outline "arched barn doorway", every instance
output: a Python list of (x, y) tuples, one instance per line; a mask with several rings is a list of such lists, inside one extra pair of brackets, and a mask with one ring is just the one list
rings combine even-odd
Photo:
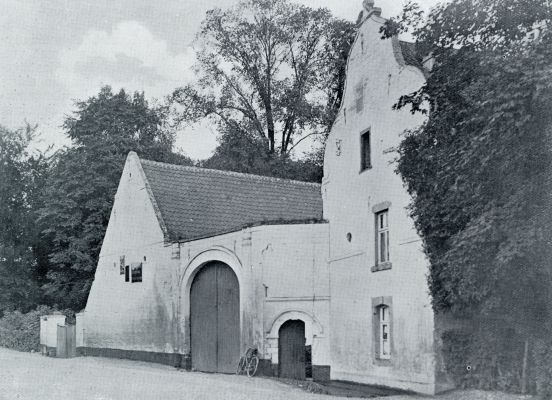
[(220, 262), (211, 262), (201, 268), (194, 278), (190, 291), (191, 354), (192, 368), (199, 371), (210, 372), (234, 373), (240, 357), (240, 327), (239, 284), (236, 275), (228, 265)]
[(279, 340), (278, 353), (279, 364), (278, 362), (279, 376), (281, 377), (300, 380), (304, 380), (306, 375), (305, 344), (305, 325), (303, 321), (299, 320), (288, 320), (279, 328)]

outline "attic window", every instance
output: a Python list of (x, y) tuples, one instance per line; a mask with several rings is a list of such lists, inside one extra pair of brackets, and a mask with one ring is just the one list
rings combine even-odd
[(371, 168), (371, 159), (370, 136), (370, 132), (369, 130), (361, 135), (361, 171)]
[(141, 282), (142, 282), (142, 263), (133, 263), (131, 266), (131, 271), (132, 283)]

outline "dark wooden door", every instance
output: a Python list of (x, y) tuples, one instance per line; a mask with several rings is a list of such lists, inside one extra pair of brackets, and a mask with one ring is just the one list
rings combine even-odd
[(196, 370), (208, 372), (217, 372), (217, 367), (216, 349), (217, 343), (217, 327), (216, 292), (216, 268), (213, 266), (206, 266), (199, 271), (192, 282), (190, 297), (191, 348), (192, 368)]
[(223, 263), (213, 262), (202, 268), (197, 274), (192, 282), (190, 298), (191, 348), (192, 368), (199, 371), (211, 372), (234, 373), (239, 360), (240, 340), (239, 291), (239, 284), (236, 276), (230, 267)]
[(279, 376), (292, 379), (305, 380), (305, 326), (303, 321), (297, 320), (289, 320), (282, 325), (279, 330)]
[(239, 284), (236, 276), (230, 267), (224, 264), (218, 264), (216, 277), (217, 281), (217, 371), (225, 373), (235, 373), (240, 357), (240, 321), (239, 298)]

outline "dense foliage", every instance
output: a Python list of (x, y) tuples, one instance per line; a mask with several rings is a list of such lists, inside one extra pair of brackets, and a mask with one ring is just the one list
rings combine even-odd
[(64, 127), (74, 146), (58, 152), (51, 161), (48, 179), (43, 190), (43, 195), (47, 200), (39, 211), (43, 240), (50, 244), (47, 280), (44, 287), (48, 302), (78, 310), (84, 307), (93, 278), (101, 245), (110, 214), (112, 203), (128, 151), (135, 151), (141, 156), (147, 159), (183, 164), (190, 163), (188, 159), (171, 151), (175, 134), (165, 128), (165, 116), (161, 110), (150, 107), (141, 92), (130, 96), (123, 90), (114, 94), (109, 87), (104, 87), (98, 95), (78, 103), (74, 116), (67, 118)]
[(28, 352), (40, 350), (40, 317), (46, 315), (57, 313), (64, 315), (67, 323), (75, 324), (75, 314), (72, 309), (58, 310), (49, 306), (41, 305), (25, 313), (18, 310), (5, 312), (0, 319), (0, 347), (4, 347), (20, 351), (24, 351)]
[[(425, 85), (418, 92), (405, 95), (397, 102), (397, 107), (411, 106), (413, 112), (429, 112), (429, 118), (423, 126), (407, 133), (399, 149), (399, 170), (413, 198), (411, 212), (425, 245), (431, 264), (429, 280), (434, 309), (473, 321), (469, 351), (482, 359), (489, 353), (477, 352), (478, 345), (488, 346), (498, 352), (514, 352), (527, 342), (533, 350), (552, 330), (551, 206), (552, 128), (552, 35), (550, 28), (552, 14), (549, 2), (544, 0), (453, 0), (435, 7), (426, 17), (413, 2), (407, 4), (403, 17), (389, 22), (382, 33), (387, 36), (410, 28), (421, 50), (433, 57), (434, 65)], [(521, 352), (518, 361), (496, 360), (495, 373), (488, 365), (479, 371), (489, 378), (494, 373), (512, 378), (501, 381), (515, 383), (514, 390), (527, 390), (527, 353)], [(491, 380), (496, 387), (501, 387), (499, 378)]]
[(298, 160), (293, 159), (287, 155), (279, 155), (269, 152), (262, 140), (251, 133), (237, 132), (231, 128), (221, 126), (222, 133), (219, 134), (219, 143), (213, 155), (208, 159), (199, 163), (202, 167), (268, 176), (272, 176), (280, 178), (314, 182), (321, 182), (323, 173), (322, 149), (318, 149)]
[(40, 345), (40, 316), (49, 314), (53, 311), (50, 307), (44, 306), (39, 306), (34, 310), (23, 313), (18, 310), (7, 312), (0, 318), (0, 346), (20, 351), (39, 351)]
[(34, 128), (30, 126), (15, 131), (11, 131), (0, 126), (0, 262), (0, 317), (3, 312), (16, 309), (25, 310), (34, 305), (40, 298), (38, 287), (39, 270), (36, 260), (40, 249), (37, 245), (38, 230), (34, 222), (36, 217), (35, 210), (42, 201), (38, 189), (43, 181), (46, 168), (46, 159), (39, 154), (33, 154), (27, 149), (34, 133)]
[(179, 121), (192, 124), (207, 117), (235, 133), (254, 138), (256, 145), (263, 145), (269, 153), (276, 153), (286, 157), (305, 137), (316, 137), (323, 141), (339, 107), (343, 91), (346, 58), (355, 33), (355, 27), (352, 23), (334, 18), (327, 9), (313, 9), (285, 0), (244, 0), (234, 7), (226, 10), (218, 8), (208, 11), (197, 40), (198, 52), (197, 83), (177, 89), (171, 99)]

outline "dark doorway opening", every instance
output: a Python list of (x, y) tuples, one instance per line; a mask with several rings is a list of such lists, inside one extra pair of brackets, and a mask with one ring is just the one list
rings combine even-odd
[(305, 335), (305, 325), (303, 321), (297, 320), (288, 320), (279, 328), (279, 369), (279, 376), (285, 378), (303, 380), (306, 378), (306, 358)]

